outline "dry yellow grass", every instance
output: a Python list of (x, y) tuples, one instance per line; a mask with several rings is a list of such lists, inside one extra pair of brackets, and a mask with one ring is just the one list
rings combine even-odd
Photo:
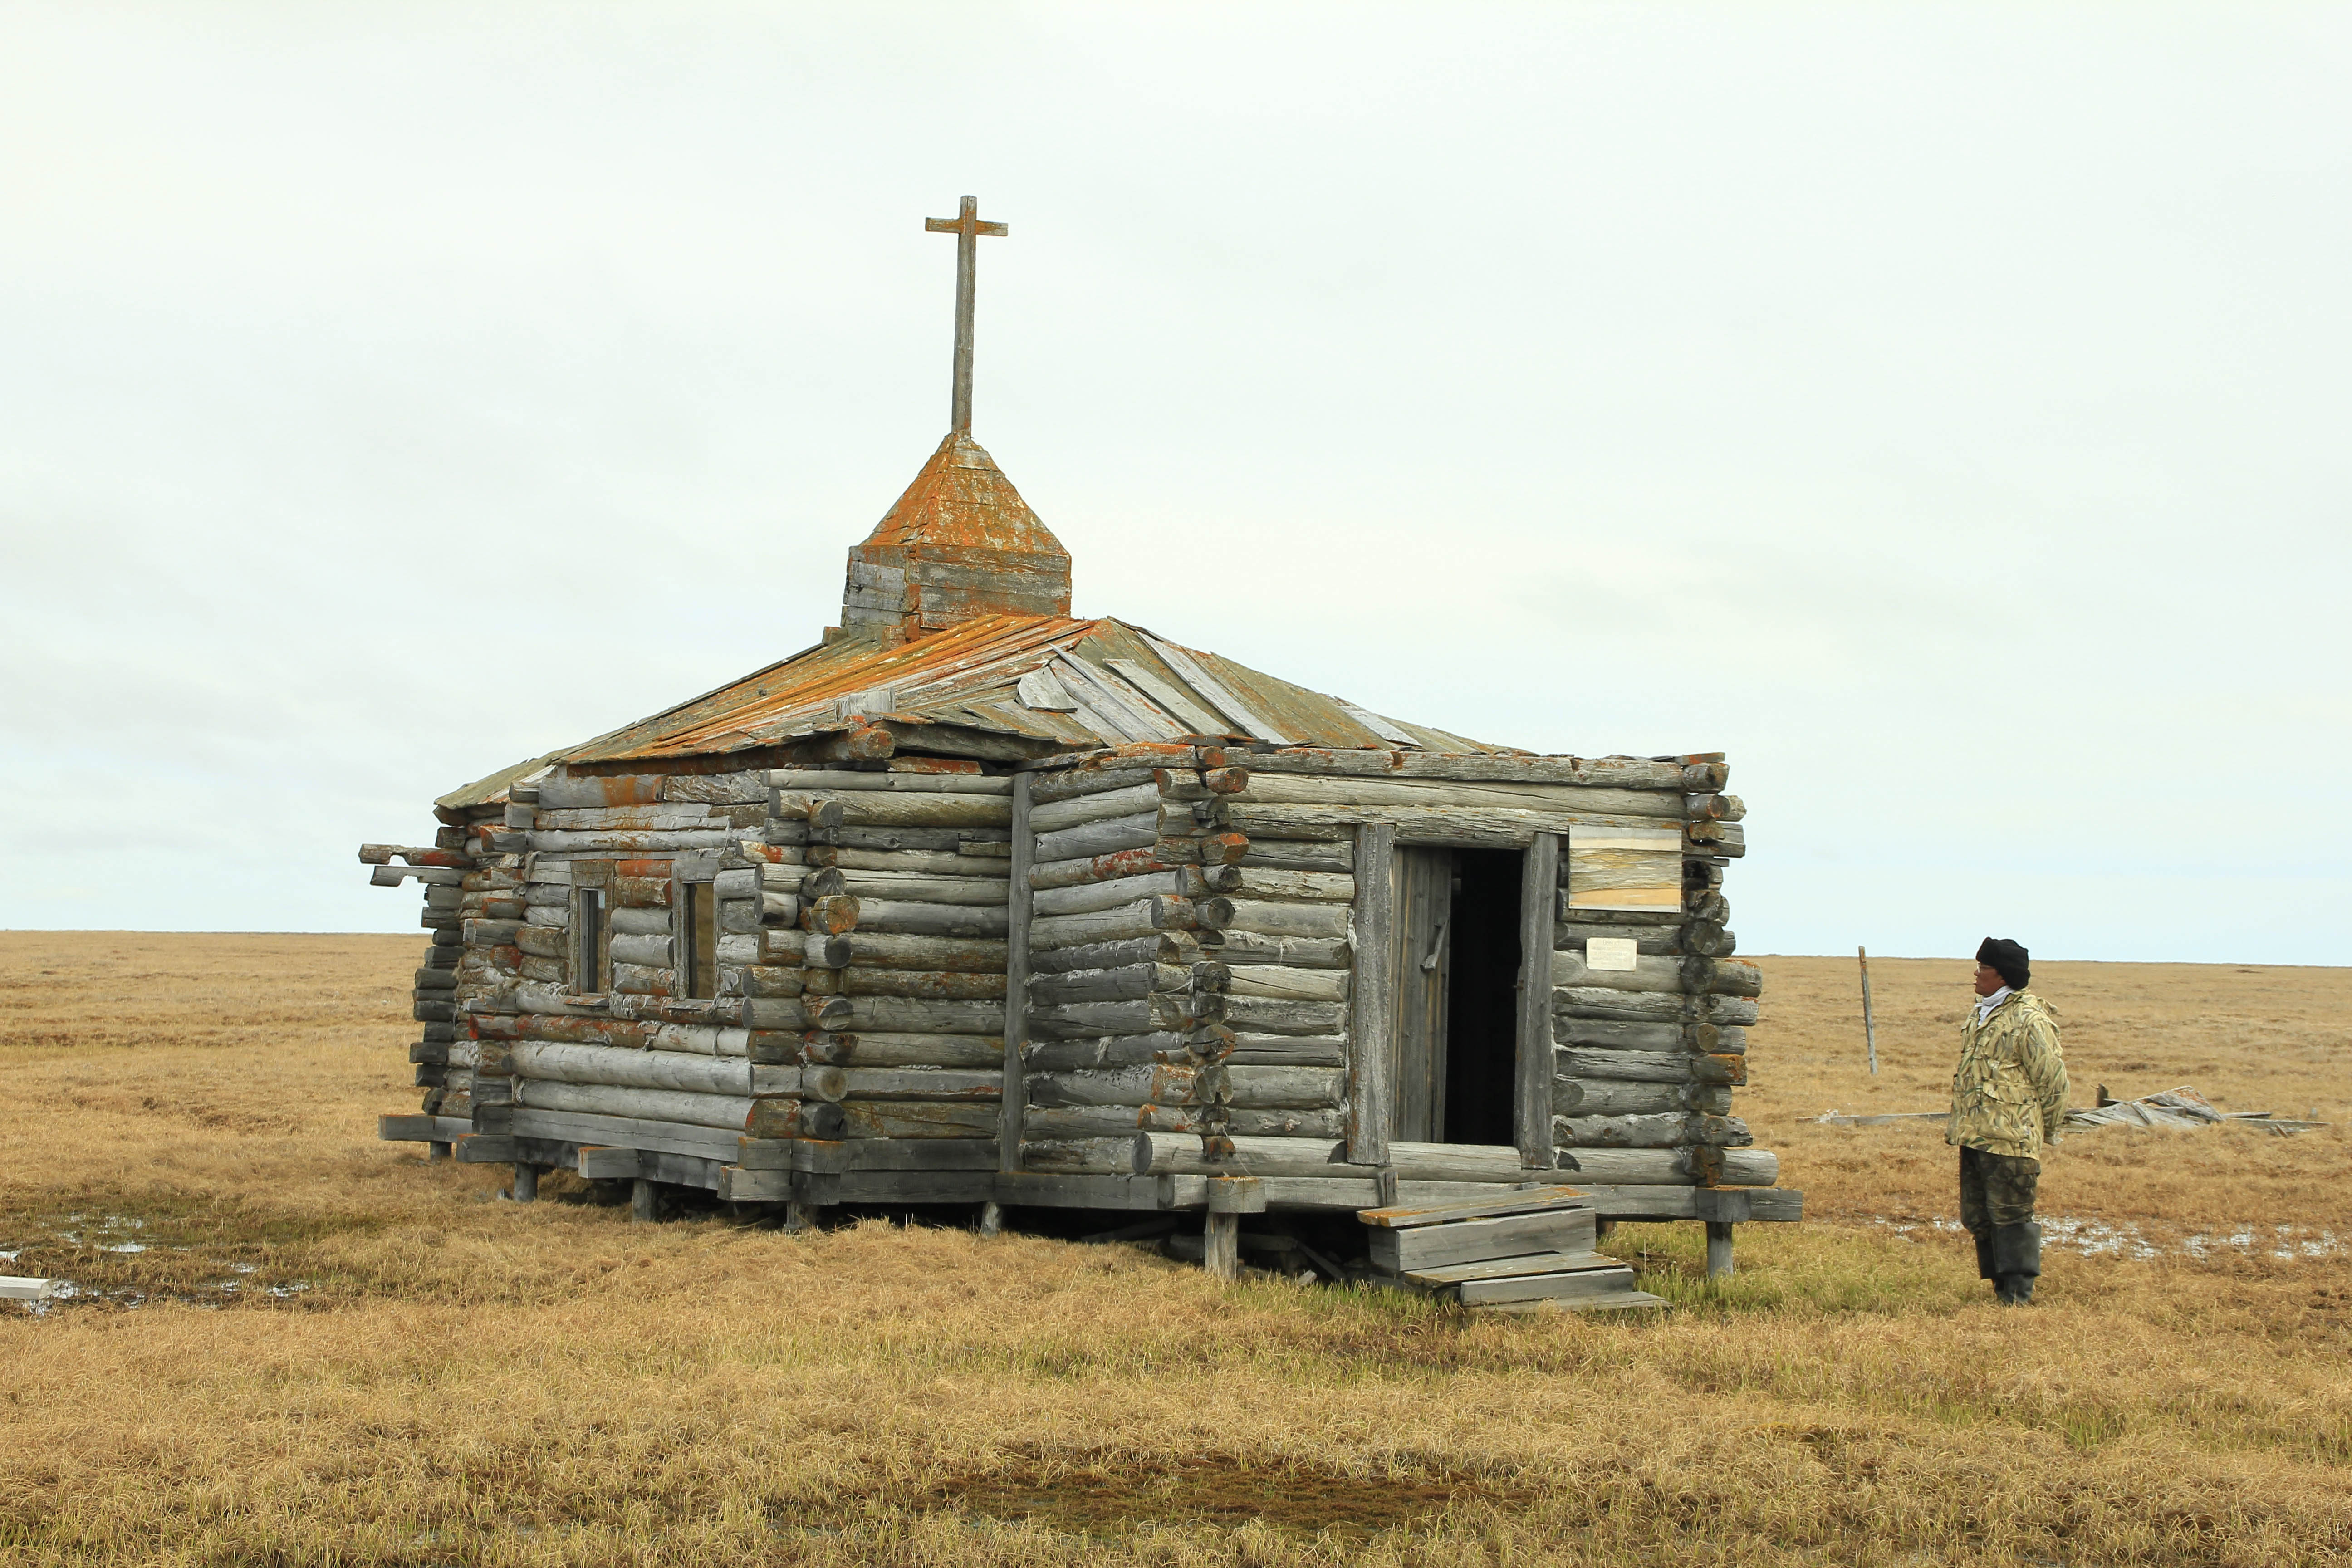
[[(1824, 1110), (1916, 1109), (1937, 1102), (1967, 966), (1877, 964), (1885, 1072), (1863, 1075), (1849, 961), (1767, 959), (1769, 1005), (1745, 1111), (1822, 1219), (1742, 1231), (1740, 1275), (1721, 1289), (1698, 1281), (1696, 1227), (1627, 1227), (1619, 1241), (1678, 1310), (1643, 1321), (1478, 1319), (1336, 1291), (1260, 1282), (1229, 1289), (1138, 1251), (869, 1223), (803, 1238), (708, 1219), (635, 1229), (564, 1181), (533, 1207), (497, 1202), (498, 1170), (440, 1165), (371, 1140), (374, 1114), (410, 1104), (401, 1024), (413, 939), (0, 935), (0, 1233), (16, 1271), (59, 1273), (110, 1296), (0, 1321), (0, 1555), (13, 1563), (2322, 1563), (2352, 1561), (2352, 1294), (2343, 1260), (2055, 1258), (2032, 1312), (1992, 1308), (1954, 1238), (1895, 1234), (1875, 1217), (1950, 1214), (1948, 1155), (1919, 1128), (1827, 1129), (1801, 1121)], [(2137, 1092), (2188, 1080), (2229, 1105), (2347, 1113), (2346, 972), (2053, 965), (2038, 979), (2061, 1007), (2078, 1079)], [(2069, 1142), (2051, 1162), (2044, 1211), (2134, 1223), (2161, 1238), (2256, 1220), (2345, 1233), (2342, 1130), (2301, 1136), (2104, 1131)]]

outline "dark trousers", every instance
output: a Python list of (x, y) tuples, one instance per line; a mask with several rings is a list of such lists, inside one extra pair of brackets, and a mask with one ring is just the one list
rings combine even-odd
[(1964, 1228), (1979, 1240), (1989, 1238), (1995, 1227), (2027, 1224), (2032, 1220), (2040, 1163), (2033, 1158), (1999, 1155), (1963, 1146), (1959, 1154), (1960, 1221)]

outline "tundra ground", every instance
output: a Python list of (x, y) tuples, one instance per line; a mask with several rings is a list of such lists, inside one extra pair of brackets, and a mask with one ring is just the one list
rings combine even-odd
[(1475, 1317), (1370, 1295), (1262, 1280), (1228, 1288), (1135, 1247), (1098, 1247), (877, 1219), (799, 1237), (709, 1215), (643, 1228), (562, 1178), (528, 1207), (499, 1200), (502, 1169), (438, 1165), (372, 1138), (376, 1113), (414, 1108), (403, 1048), (415, 938), (6, 933), (0, 951), (0, 1272), (59, 1276), (82, 1292), (40, 1314), (0, 1309), (0, 1557), (16, 1563), (2260, 1563), (2352, 1562), (2352, 970), (2047, 964), (2035, 980), (2060, 1010), (2078, 1102), (2191, 1083), (2225, 1108), (2312, 1111), (2336, 1125), (2289, 1139), (2250, 1129), (2078, 1134), (2048, 1161), (2042, 1207), (2095, 1252), (2053, 1249), (2035, 1309), (1996, 1309), (1953, 1233), (1952, 1157), (1929, 1127), (1822, 1128), (1820, 1112), (1934, 1109), (1944, 1090), (1969, 964), (1876, 961), (1882, 1072), (1866, 1075), (1852, 960), (1772, 959), (1741, 1113), (1807, 1198), (1808, 1224), (1741, 1227), (1738, 1276), (1706, 1284), (1696, 1226), (1622, 1227), (1611, 1244), (1675, 1310), (1630, 1319)]

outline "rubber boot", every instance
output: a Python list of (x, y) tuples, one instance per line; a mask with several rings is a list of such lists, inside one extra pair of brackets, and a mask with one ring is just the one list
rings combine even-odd
[(1996, 1271), (1993, 1265), (1993, 1252), (1992, 1240), (1990, 1233), (1982, 1234), (1971, 1233), (1975, 1247), (1980, 1279), (1990, 1280), (1996, 1279)]
[(1997, 1300), (2012, 1305), (2031, 1304), (2035, 1282), (2039, 1275), (2042, 1232), (2038, 1223), (1994, 1226), (1991, 1244)]

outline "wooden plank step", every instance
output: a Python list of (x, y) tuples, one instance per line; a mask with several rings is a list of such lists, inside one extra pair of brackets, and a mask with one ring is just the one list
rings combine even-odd
[(1488, 1196), (1430, 1205), (1401, 1205), (1359, 1211), (1359, 1221), (1380, 1229), (1403, 1229), (1471, 1219), (1498, 1217), (1577, 1206), (1584, 1202), (1580, 1189), (1557, 1185), (1508, 1190)]
[(1590, 1250), (1537, 1253), (1407, 1270), (1403, 1277), (1417, 1283), (1433, 1286), (1456, 1284), (1474, 1279), (1626, 1267), (1621, 1261)]
[(1620, 1264), (1612, 1268), (1525, 1275), (1468, 1281), (1447, 1289), (1465, 1306), (1532, 1300), (1562, 1300), (1603, 1296), (1635, 1288), (1635, 1276), (1632, 1268)]
[(1370, 1236), (1370, 1256), (1375, 1266), (1398, 1274), (1428, 1268), (1538, 1253), (1591, 1250), (1596, 1238), (1596, 1217), (1589, 1208), (1575, 1207), (1492, 1218), (1465, 1220), (1405, 1229), (1374, 1229)]
[(1584, 1312), (1670, 1307), (1671, 1303), (1664, 1299), (1638, 1289), (1623, 1289), (1604, 1296), (1570, 1299), (1542, 1299), (1486, 1304), (1473, 1310), (1486, 1312), (1528, 1313), (1557, 1311)]

